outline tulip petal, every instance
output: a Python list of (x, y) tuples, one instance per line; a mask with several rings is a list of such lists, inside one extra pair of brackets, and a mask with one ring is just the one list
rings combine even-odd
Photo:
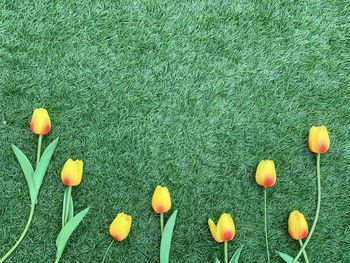
[(222, 214), (218, 222), (217, 226), (217, 230), (221, 239), (224, 241), (229, 241), (233, 239), (235, 235), (235, 228), (233, 220), (230, 214), (229, 213), (226, 213)]
[(211, 233), (213, 238), (215, 241), (220, 243), (224, 241), (221, 239), (217, 230), (217, 226), (215, 224), (212, 219), (209, 218), (208, 221), (208, 223), (210, 230)]

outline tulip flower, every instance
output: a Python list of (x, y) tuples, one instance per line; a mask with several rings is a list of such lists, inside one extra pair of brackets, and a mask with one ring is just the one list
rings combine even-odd
[(308, 142), (310, 150), (311, 151), (318, 154), (327, 152), (330, 146), (330, 140), (327, 129), (326, 127), (322, 125), (323, 126), (314, 126), (310, 129), (309, 134)]
[(65, 163), (61, 173), (61, 178), (63, 183), (67, 186), (76, 186), (80, 184), (82, 180), (83, 172), (83, 161), (81, 160), (76, 160), (68, 159)]
[(276, 182), (276, 172), (275, 165), (273, 160), (261, 160), (258, 165), (257, 169), (256, 170), (256, 183), (259, 185), (264, 187), (264, 200), (265, 214), (264, 218), (265, 228), (265, 234), (266, 250), (268, 262), (270, 262), (270, 257), (268, 241), (267, 226), (267, 187), (272, 187)]
[(132, 221), (132, 217), (122, 212), (121, 211), (116, 217), (111, 224), (109, 230), (110, 234), (113, 238), (105, 253), (103, 258), (102, 263), (104, 262), (108, 252), (112, 245), (114, 241), (115, 240), (120, 241), (124, 241), (122, 240), (126, 239), (130, 232)]
[[(303, 247), (303, 244), (302, 239), (306, 238), (307, 237), (309, 233), (308, 229), (308, 225), (303, 214), (296, 210), (292, 212), (291, 212), (289, 216), (288, 223), (288, 232), (291, 238), (299, 241), (301, 247)], [(305, 250), (303, 252), (305, 260), (306, 263), (309, 263), (308, 257)]]
[(132, 218), (131, 216), (122, 212), (118, 214), (110, 226), (110, 234), (115, 240), (119, 241), (123, 241), (129, 234), (131, 228)]
[(260, 161), (256, 171), (256, 183), (261, 186), (268, 187), (272, 187), (276, 182), (276, 173), (274, 161), (270, 160), (263, 160), (261, 161)]
[(36, 108), (33, 113), (32, 116), (30, 124), (30, 129), (31, 127), (32, 132), (38, 135), (45, 135), (49, 133), (51, 129), (51, 123), (49, 115), (46, 109), (42, 108)]
[(167, 212), (171, 209), (171, 199), (169, 191), (167, 187), (163, 187), (159, 185), (158, 185), (155, 190), (152, 199), (152, 206), (155, 212), (159, 214), (160, 214), (161, 233), (163, 233), (164, 227), (164, 218), (163, 214)]
[(316, 167), (317, 179), (317, 186), (318, 190), (317, 205), (316, 211), (313, 223), (311, 227), (310, 232), (308, 236), (297, 255), (293, 260), (292, 263), (296, 263), (299, 258), (304, 251), (314, 231), (318, 221), (320, 211), (321, 203), (321, 181), (320, 162), (321, 154), (325, 153), (329, 150), (330, 144), (330, 140), (327, 128), (323, 125), (320, 126), (311, 126), (309, 133), (308, 142), (310, 151), (317, 154), (317, 163)]
[(291, 212), (288, 221), (288, 232), (291, 238), (295, 239), (296, 240), (301, 240), (307, 237), (309, 232), (308, 231), (308, 227), (307, 223), (303, 214), (298, 211), (294, 210), (296, 211)]
[(47, 134), (50, 132), (51, 128), (51, 121), (48, 113), (46, 109), (42, 108), (36, 108), (33, 112), (32, 117), (30, 123), (30, 127), (33, 133), (39, 135), (38, 141), (37, 154), (36, 165), (38, 166), (40, 160), (41, 150), (42, 140), (42, 136)]
[(234, 222), (230, 214), (228, 213), (223, 213), (219, 219), (218, 223), (216, 226), (212, 219), (208, 218), (208, 224), (213, 238), (216, 242), (221, 243), (225, 241), (232, 241), (235, 235), (235, 227)]
[(69, 210), (71, 206), (71, 204), (70, 206), (71, 198), (72, 186), (76, 186), (80, 184), (82, 180), (83, 172), (83, 161), (81, 160), (76, 160), (68, 159), (65, 163), (61, 173), (61, 178), (64, 185), (69, 186), (66, 190), (66, 199), (65, 197), (66, 202), (65, 206), (64, 206), (66, 210), (64, 214), (64, 223), (65, 225), (68, 221)]
[(234, 222), (230, 214), (228, 213), (223, 213), (220, 217), (218, 222), (216, 226), (212, 219), (208, 218), (208, 224), (213, 238), (216, 242), (220, 243), (224, 242), (224, 245), (225, 263), (229, 262), (228, 261), (228, 260), (227, 242), (233, 240), (233, 239), (235, 235), (235, 227)]

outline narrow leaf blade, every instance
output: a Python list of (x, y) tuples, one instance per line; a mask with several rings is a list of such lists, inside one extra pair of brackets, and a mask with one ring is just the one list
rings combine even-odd
[(177, 210), (174, 211), (174, 212), (168, 220), (165, 226), (162, 237), (161, 241), (160, 252), (160, 263), (168, 263), (169, 261), (169, 257), (171, 245), (172, 236), (174, 227), (176, 222)]
[[(288, 263), (292, 263), (294, 258), (290, 256), (287, 254), (277, 251), (276, 251), (279, 256), (286, 262)], [(297, 261), (295, 262), (299, 263), (301, 262)]]
[(56, 240), (56, 245), (57, 249), (56, 254), (56, 259), (60, 259), (63, 253), (65, 247), (69, 239), (69, 238), (73, 232), (81, 222), (86, 215), (90, 208), (91, 207), (89, 207), (84, 210), (80, 212), (69, 221), (67, 223), (62, 229), (59, 234)]
[(33, 176), (34, 180), (34, 183), (37, 190), (37, 192), (39, 192), (44, 176), (53, 154), (58, 143), (59, 138), (56, 138), (53, 142), (49, 143), (51, 144), (46, 148), (41, 157), (39, 163), (38, 168), (37, 166)]
[(34, 172), (33, 168), (25, 154), (18, 148), (14, 145), (11, 145), (12, 148), (20, 165), (23, 172), (25, 176), (28, 186), (30, 194), (32, 204), (34, 204), (36, 200), (37, 194), (37, 190), (34, 183), (33, 177), (32, 177)]
[(215, 262), (216, 263), (220, 263), (220, 262), (216, 257)]
[(243, 249), (243, 245), (242, 245), (236, 250), (235, 254), (234, 254), (229, 262), (230, 263), (237, 263), (239, 262), (239, 258), (242, 250)]

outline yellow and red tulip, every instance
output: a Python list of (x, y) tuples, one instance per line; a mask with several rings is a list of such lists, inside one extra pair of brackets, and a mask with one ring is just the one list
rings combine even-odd
[(263, 160), (261, 161), (260, 161), (256, 171), (256, 183), (261, 186), (268, 187), (272, 187), (276, 182), (276, 172), (275, 165), (273, 160)]
[(81, 160), (76, 160), (68, 159), (65, 163), (61, 173), (61, 178), (63, 183), (67, 186), (76, 186), (80, 184), (82, 180), (83, 174), (83, 161)]
[(155, 212), (159, 214), (162, 214), (169, 211), (171, 208), (171, 199), (169, 191), (167, 187), (163, 187), (159, 185), (158, 185), (155, 190), (152, 199), (152, 206)]
[(315, 153), (325, 153), (329, 150), (330, 144), (330, 140), (329, 135), (327, 129), (324, 125), (320, 126), (312, 126), (309, 132), (308, 142), (310, 151), (314, 152)]
[(216, 226), (212, 219), (208, 218), (208, 223), (212, 236), (215, 241), (220, 243), (225, 241), (229, 241), (233, 239), (235, 235), (235, 227), (234, 222), (230, 214), (228, 213), (223, 213), (219, 219), (219, 220)]
[(120, 241), (124, 240), (129, 234), (131, 227), (132, 221), (132, 217), (122, 212), (118, 214), (111, 224), (110, 227), (109, 232), (110, 230), (110, 234), (115, 240)]
[(33, 113), (32, 116), (30, 124), (30, 127), (33, 133), (36, 134), (41, 135), (45, 135), (49, 133), (51, 129), (51, 121), (48, 113), (46, 109), (42, 108), (36, 108)]
[(288, 232), (291, 238), (292, 238), (296, 240), (300, 240), (308, 236), (309, 231), (308, 230), (308, 225), (303, 214), (296, 210), (292, 212), (291, 211), (288, 221)]

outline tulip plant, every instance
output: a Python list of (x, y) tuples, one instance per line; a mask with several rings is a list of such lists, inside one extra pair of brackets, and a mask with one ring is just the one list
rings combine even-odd
[(55, 263), (59, 262), (69, 238), (73, 232), (77, 227), (83, 219), (89, 210), (89, 207), (74, 216), (74, 211), (72, 194), (72, 187), (80, 184), (82, 180), (83, 174), (83, 161), (77, 160), (68, 159), (65, 163), (63, 168), (61, 174), (62, 183), (67, 187), (65, 191), (63, 200), (62, 223), (62, 228), (56, 240), (56, 248), (57, 246)]
[(155, 190), (152, 199), (152, 207), (156, 213), (160, 214), (160, 225), (161, 235), (160, 258), (160, 263), (167, 263), (169, 262), (171, 242), (172, 238), (173, 231), (176, 221), (177, 211), (176, 209), (169, 219), (164, 228), (164, 213), (168, 212), (171, 208), (171, 199), (169, 191), (167, 187), (163, 187), (158, 185)]
[(129, 234), (131, 228), (132, 222), (132, 216), (128, 215), (123, 212), (120, 212), (113, 221), (110, 226), (109, 232), (113, 239), (112, 240), (105, 253), (103, 258), (102, 263), (104, 262), (108, 252), (112, 245), (114, 241), (115, 240), (120, 242), (127, 238)]
[(270, 263), (269, 243), (268, 242), (267, 221), (267, 188), (270, 187), (274, 186), (276, 182), (276, 171), (274, 161), (270, 160), (263, 160), (261, 161), (260, 161), (256, 171), (256, 183), (259, 185), (264, 187), (264, 224), (266, 248), (267, 257), (267, 261)]
[(25, 176), (28, 185), (31, 201), (31, 205), (30, 214), (26, 225), (20, 237), (7, 253), (0, 259), (0, 263), (4, 262), (15, 250), (20, 244), (24, 238), (29, 228), (33, 218), (35, 207), (38, 202), (38, 197), (39, 193), (43, 180), (45, 174), (53, 154), (58, 143), (58, 138), (53, 141), (45, 150), (41, 156), (42, 140), (43, 136), (49, 133), (51, 129), (51, 121), (48, 113), (46, 109), (42, 108), (38, 108), (34, 110), (30, 123), (30, 128), (34, 134), (38, 135), (38, 143), (36, 161), (36, 169), (34, 170), (29, 160), (23, 152), (18, 148), (14, 145), (11, 146), (19, 163)]
[[(233, 239), (235, 235), (235, 227), (234, 222), (230, 214), (228, 213), (223, 213), (219, 219), (219, 220), (216, 226), (213, 220), (209, 218), (208, 221), (209, 228), (213, 238), (216, 242), (220, 243), (224, 242), (224, 263), (237, 263), (239, 259), (241, 251), (243, 247), (242, 245), (238, 250), (237, 248), (237, 250), (230, 260), (229, 262), (228, 259), (228, 241), (234, 240)], [(216, 263), (220, 263), (220, 262), (216, 257)]]

